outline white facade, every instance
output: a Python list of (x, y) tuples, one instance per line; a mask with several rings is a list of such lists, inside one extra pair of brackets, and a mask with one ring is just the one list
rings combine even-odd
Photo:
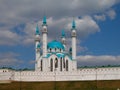
[[(39, 41), (41, 40), (35, 40), (36, 45), (38, 43), (42, 44), (42, 49), (40, 45), (40, 47), (35, 47), (37, 48), (36, 53), (37, 53), (36, 56), (36, 66), (35, 71), (44, 72), (55, 72), (53, 71), (59, 72), (68, 71), (72, 71), (76, 70), (77, 65), (76, 62), (76, 35), (74, 33), (76, 32), (76, 28), (74, 27), (72, 27), (72, 36), (71, 34), (72, 40), (71, 38), (72, 42), (72, 46), (71, 46), (73, 51), (72, 52), (72, 56), (69, 51), (68, 53), (66, 49), (66, 44), (65, 33), (66, 32), (62, 31), (61, 42), (56, 40), (50, 41), (52, 42), (47, 42), (47, 37), (49, 30), (47, 30), (47, 23), (46, 18), (44, 15), (42, 27), (41, 33), (42, 31), (42, 34), (41, 36), (39, 32), (37, 32), (38, 30), (38, 28), (36, 28), (36, 37), (40, 37), (42, 36), (42, 42)], [(42, 53), (43, 54), (39, 54), (40, 50)], [(74, 24), (75, 26), (75, 21)], [(37, 52), (38, 50), (39, 52)]]
[[(100, 68), (81, 68), (77, 69), (76, 52), (76, 36), (77, 38), (76, 32), (76, 28), (75, 21), (73, 21), (72, 25), (71, 34), (71, 38), (72, 44), (69, 52), (67, 52), (66, 47), (67, 42), (66, 44), (65, 32), (62, 32), (61, 42), (54, 40), (50, 42), (47, 42), (47, 35), (49, 31), (48, 29), (47, 31), (47, 26), (46, 17), (44, 17), (43, 22), (42, 28), (42, 32), (41, 35), (38, 26), (36, 27), (35, 42), (36, 60), (35, 66), (35, 70), (33, 71), (18, 71), (7, 69), (0, 69), (0, 81), (5, 81), (3, 80), (9, 81), (7, 80), (18, 81), (73, 81), (92, 80), (120, 80), (120, 67), (116, 67)], [(42, 41), (41, 39), (42, 37)]]

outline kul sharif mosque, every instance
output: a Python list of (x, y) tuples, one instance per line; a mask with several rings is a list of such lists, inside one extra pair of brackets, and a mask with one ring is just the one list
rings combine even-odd
[[(49, 71), (54, 72), (54, 71), (58, 72), (67, 71), (73, 71), (77, 69), (76, 52), (76, 25), (74, 20), (73, 19), (71, 30), (71, 37), (72, 47), (71, 45), (72, 49), (71, 47), (68, 53), (66, 49), (66, 39), (64, 30), (62, 31), (61, 40), (61, 41), (54, 40), (48, 43), (47, 40), (48, 36), (47, 38), (48, 33), (47, 26), (46, 16), (45, 15), (43, 19), (42, 30), (42, 34), (41, 36), (40, 33), (38, 26), (36, 28), (35, 38), (36, 50), (36, 57), (35, 70), (38, 71)], [(39, 52), (42, 50), (42, 53)], [(41, 48), (41, 44), (42, 42), (42, 46)], [(42, 36), (42, 39), (41, 37)]]
[(42, 28), (41, 33), (38, 26), (39, 25), (37, 25), (35, 33), (35, 70), (29, 70), (21, 71), (9, 69), (4, 69), (6, 68), (0, 69), (0, 82), (4, 82), (5, 83), (13, 81), (25, 81), (29, 82), (34, 81), (72, 81), (83, 81), (88, 80), (86, 81), (103, 80), (120, 80), (120, 67), (97, 67), (87, 68), (85, 67), (81, 68), (77, 68), (76, 51), (76, 36), (77, 38), (76, 31), (76, 25), (75, 20), (72, 21), (71, 28), (71, 40), (72, 44), (70, 49), (69, 50), (68, 52), (66, 49), (66, 36), (64, 30), (60, 33), (62, 33), (61, 37), (61, 41), (54, 40), (50, 42), (48, 42), (48, 36), (47, 38), (48, 33), (46, 16), (44, 16), (43, 19)]

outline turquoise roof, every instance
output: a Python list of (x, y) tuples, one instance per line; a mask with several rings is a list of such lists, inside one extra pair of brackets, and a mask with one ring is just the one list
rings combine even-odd
[(51, 54), (49, 52), (47, 55), (47, 58), (51, 56)]
[(61, 57), (64, 58), (65, 56), (65, 54), (59, 53), (58, 53), (55, 55), (59, 58)]
[(34, 34), (39, 35), (40, 33), (39, 28), (37, 23), (36, 29), (36, 33)]
[(76, 25), (75, 20), (73, 20), (72, 25), (72, 29), (76, 29)]
[(62, 37), (65, 37), (65, 32), (66, 31), (62, 30)]
[(51, 49), (56, 48), (62, 49), (65, 50), (65, 49), (62, 43), (58, 41), (54, 40), (50, 42), (49, 42), (47, 46), (48, 50), (50, 47)]
[(72, 60), (72, 57), (69, 55), (65, 53), (48, 53), (47, 56), (48, 59), (51, 55), (55, 55), (59, 58), (62, 58), (60, 57), (65, 58), (63, 57), (67, 56), (71, 59), (69, 60)]
[(47, 24), (46, 17), (45, 15), (43, 18), (43, 25), (46, 25)]

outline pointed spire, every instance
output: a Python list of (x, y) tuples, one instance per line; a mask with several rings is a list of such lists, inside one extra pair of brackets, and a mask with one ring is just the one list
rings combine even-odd
[(62, 30), (62, 38), (65, 37), (65, 32), (66, 31)]
[(36, 29), (36, 33), (34, 34), (39, 35), (40, 35), (40, 33), (39, 28), (37, 23)]
[(46, 17), (45, 15), (43, 18), (43, 25), (46, 25), (47, 24)]
[(74, 19), (73, 18), (72, 25), (72, 29), (76, 29), (76, 24)]

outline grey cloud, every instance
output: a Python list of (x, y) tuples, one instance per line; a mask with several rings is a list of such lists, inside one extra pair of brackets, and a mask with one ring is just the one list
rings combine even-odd
[(16, 57), (20, 55), (12, 52), (8, 52), (6, 53), (0, 53), (0, 59), (3, 58), (7, 58)]
[(8, 52), (6, 53), (0, 53), (0, 67), (2, 67), (6, 66), (4, 67), (11, 66), (22, 63), (23, 61), (22, 60), (18, 60), (17, 57), (20, 55), (12, 52)]
[(106, 13), (109, 17), (111, 20), (115, 19), (116, 13), (115, 11), (111, 9), (112, 10), (107, 11)]
[(15, 33), (9, 30), (0, 30), (0, 44), (3, 45), (13, 45), (17, 43), (19, 43), (18, 39), (19, 41), (21, 37), (18, 36), (17, 33)]
[[(34, 36), (32, 35), (34, 32), (36, 22), (34, 21), (41, 21), (45, 10), (45, 12), (48, 17), (48, 23), (49, 35), (51, 35), (49, 39), (51, 40), (53, 38), (57, 37), (57, 39), (60, 39), (56, 36), (60, 35), (61, 29), (65, 28), (72, 20), (71, 20), (74, 15), (76, 17), (81, 16), (88, 15), (88, 17), (84, 17), (80, 20), (77, 20), (79, 30), (78, 31), (78, 36), (80, 36), (80, 38), (85, 37), (89, 35), (98, 31), (99, 27), (96, 23), (88, 14), (101, 13), (105, 11), (110, 8), (117, 3), (119, 3), (118, 0), (76, 0), (53, 0), (11, 0), (1, 0), (0, 3), (0, 13), (1, 11), (0, 18), (0, 33), (6, 33), (4, 34), (6, 35), (2, 35), (2, 37), (0, 37), (0, 44), (2, 45), (6, 45), (21, 44), (17, 41), (22, 41), (22, 44), (28, 44), (33, 43), (34, 40), (33, 39)], [(20, 24), (24, 24), (25, 22), (26, 26), (23, 30), (20, 31), (24, 33), (23, 36), (16, 32), (13, 32), (11, 29)], [(88, 20), (89, 22), (90, 23), (85, 22)], [(109, 16), (114, 16), (113, 14)], [(7, 43), (8, 41), (12, 41), (8, 43)], [(53, 33), (54, 31), (54, 35), (52, 35)], [(4, 32), (9, 32), (7, 33)]]
[(120, 63), (120, 56), (104, 55), (98, 56), (90, 55), (86, 55), (84, 56), (79, 56), (77, 57), (78, 65), (79, 66), (96, 66), (109, 65), (119, 65)]
[(106, 20), (106, 16), (107, 17), (112, 20), (115, 19), (116, 15), (116, 14), (115, 10), (111, 9), (108, 10), (102, 14), (100, 15), (94, 15), (94, 18), (99, 21), (105, 21)]
[[(96, 22), (96, 21), (93, 20), (92, 17), (91, 17), (87, 15), (88, 16), (84, 16), (80, 19), (76, 19), (77, 33), (78, 38), (81, 38), (79, 39), (84, 38), (90, 35), (91, 34), (93, 34), (100, 31), (100, 29)], [(67, 26), (67, 29), (70, 29), (71, 25), (70, 21)]]
[(67, 16), (71, 16), (75, 15), (73, 16), (79, 15), (88, 14), (96, 12), (100, 12), (99, 13), (104, 11), (104, 10), (108, 9), (117, 3), (117, 0), (101, 0), (103, 1), (95, 0), (68, 0), (70, 1), (66, 0), (59, 0), (61, 1), (57, 0), (58, 1), (54, 0), (33, 0), (35, 1), (31, 0), (18, 0), (20, 1), (12, 0), (1, 0), (0, 3), (0, 9), (1, 7), (0, 11), (2, 11), (0, 17), (3, 17), (5, 20), (5, 18), (9, 21), (16, 21), (16, 20), (20, 22), (22, 21), (24, 22), (26, 21), (30, 21), (34, 19), (34, 18), (38, 18), (43, 16), (44, 10), (45, 8), (46, 13), (50, 18), (51, 16), (55, 18), (60, 17)]
[(105, 21), (106, 19), (106, 15), (102, 14), (103, 15), (94, 15), (94, 18), (99, 21)]

